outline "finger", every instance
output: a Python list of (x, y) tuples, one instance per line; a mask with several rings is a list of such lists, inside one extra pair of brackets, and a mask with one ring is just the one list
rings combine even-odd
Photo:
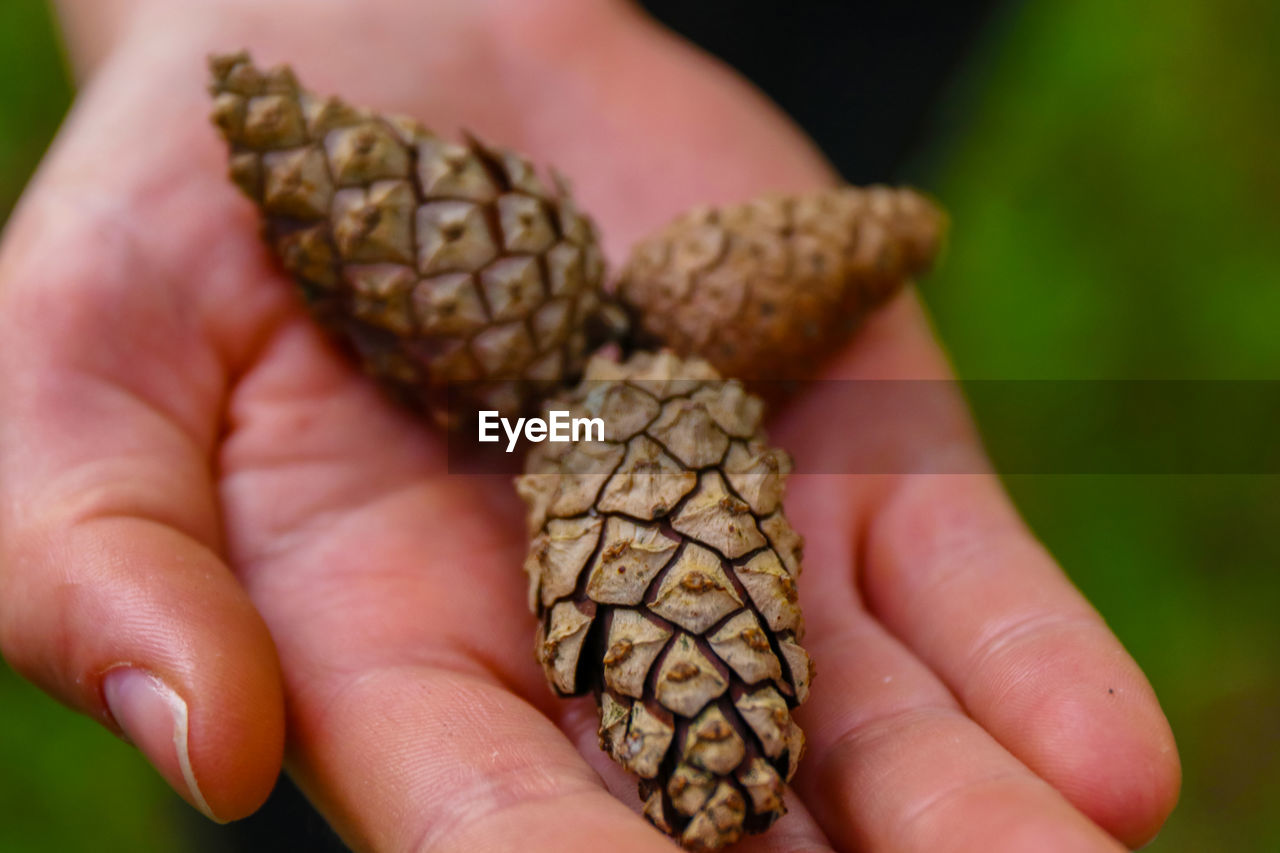
[(1004, 749), (955, 705), (926, 671), (868, 618), (813, 643), (814, 656), (823, 662), (824, 684), (799, 716), (809, 736), (810, 754), (796, 785), (825, 830), (839, 844), (857, 849), (908, 851), (1082, 850), (1099, 851), (1120, 849), (1119, 845)]
[[(808, 751), (795, 784), (826, 833), (842, 848), (897, 851), (972, 850), (1116, 850), (1118, 845), (967, 717), (942, 684), (860, 607), (852, 584), (840, 581), (841, 570), (852, 567), (852, 544), (833, 528), (819, 528), (809, 539), (805, 557), (811, 568), (801, 594), (811, 629), (805, 641), (819, 668), (809, 703), (796, 712), (808, 738)], [(836, 500), (848, 485), (836, 477), (799, 477), (793, 491), (798, 512)]]
[(831, 375), (846, 378), (923, 378), (931, 381), (907, 393), (907, 406), (878, 406), (874, 419), (855, 409), (858, 393), (839, 381), (830, 382), (785, 419), (789, 431), (808, 430), (810, 424), (840, 423), (843, 429), (807, 433), (807, 445), (842, 470), (881, 470), (882, 476), (853, 478), (823, 506), (833, 525), (854, 517), (861, 536), (861, 582), (869, 609), (940, 676), (970, 714), (1015, 755), (1116, 836), (1133, 845), (1147, 840), (1164, 821), (1176, 800), (1180, 773), (1171, 734), (1150, 686), (1110, 631), (1020, 522), (994, 478), (980, 473), (986, 466), (957, 392), (946, 383), (947, 370), (912, 299), (908, 296), (869, 323), (863, 337), (831, 368)]
[(1163, 823), (1177, 798), (1179, 770), (1172, 734), (1152, 690), (1135, 662), (1020, 522), (992, 481), (986, 476), (908, 478), (894, 490), (869, 530), (863, 578), (869, 607), (948, 683), (969, 713), (1008, 748), (1108, 830), (1131, 845), (1146, 843)]
[(244, 816), (265, 800), (279, 771), (283, 720), (281, 692), (272, 640), (248, 598), (219, 558), (219, 523), (210, 477), (210, 451), (217, 432), (220, 377), (215, 359), (192, 342), (202, 339), (191, 314), (179, 309), (123, 222), (89, 213), (51, 191), (25, 204), (8, 235), (0, 265), (0, 395), (6, 409), (0, 421), (0, 648), (16, 669), (68, 704), (128, 736), (184, 798), (220, 821)]
[[(606, 842), (611, 849), (657, 853), (671, 849), (664, 838), (610, 794), (574, 747), (547, 718), (473, 663), (460, 660), (446, 664), (390, 666), (346, 679), (326, 679), (309, 689), (290, 722), (296, 740), (306, 745), (291, 766), (302, 787), (350, 844), (360, 850), (511, 850), (528, 848), (590, 853)], [(327, 698), (314, 701), (317, 691)]]

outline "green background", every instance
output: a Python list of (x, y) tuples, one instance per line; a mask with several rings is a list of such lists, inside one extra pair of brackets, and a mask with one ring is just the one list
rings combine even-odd
[[(952, 246), (942, 268), (923, 288), (961, 376), (986, 379), (1280, 378), (1280, 3), (1247, 0), (1079, 1), (1012, 4), (996, 20), (949, 93), (927, 147), (917, 153), (909, 177), (938, 194), (953, 216)], [(1005, 478), (1026, 517), (1149, 673), (1178, 737), (1186, 773), (1182, 801), (1152, 851), (1280, 850), (1280, 518), (1280, 476), (1021, 476)], [(0, 851), (179, 849), (187, 813), (132, 750), (42, 695), (0, 665)], [(41, 0), (0, 0), (0, 222), (12, 206), (69, 104), (71, 91), (47, 12)], [(1002, 447), (1002, 424), (979, 407), (978, 418), (994, 451)], [(1094, 406), (1113, 406), (1124, 385), (1099, 382)], [(1234, 441), (1226, 428), (1214, 441)]]

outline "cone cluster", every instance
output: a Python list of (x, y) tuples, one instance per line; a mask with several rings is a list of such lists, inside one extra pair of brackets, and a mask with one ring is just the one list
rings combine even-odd
[(782, 512), (782, 494), (790, 463), (787, 453), (768, 445), (761, 430), (763, 403), (735, 381), (723, 381), (705, 361), (642, 353), (621, 364), (593, 358), (579, 387), (547, 405), (606, 423), (604, 441), (542, 446), (531, 455), (516, 488), (527, 503), (532, 540), (526, 563), (531, 607), (541, 619), (534, 651), (554, 688), (564, 696), (592, 693), (600, 706), (600, 745), (639, 778), (647, 817), (691, 850), (716, 850), (748, 832), (762, 831), (784, 812), (783, 787), (795, 772), (805, 740), (789, 711), (806, 699), (813, 669), (801, 645), (803, 622), (796, 594), (802, 543)]
[[(411, 119), (379, 115), (304, 91), (287, 68), (262, 71), (243, 53), (212, 58), (214, 119), (230, 147), (230, 177), (260, 208), (267, 242), (303, 293), (316, 319), (349, 344), (366, 370), (402, 399), (454, 427), (482, 408), (518, 416), (558, 393), (546, 407), (605, 422), (604, 439), (536, 445), (516, 486), (527, 506), (529, 604), (540, 622), (534, 651), (556, 693), (596, 697), (601, 747), (638, 778), (648, 820), (692, 850), (718, 850), (746, 833), (763, 831), (785, 812), (782, 791), (797, 769), (805, 739), (791, 712), (807, 698), (812, 675), (797, 598), (802, 542), (783, 513), (782, 497), (791, 462), (761, 431), (764, 404), (737, 380), (799, 379), (846, 339), (863, 317), (931, 264), (946, 221), (936, 207), (911, 190), (844, 188), (691, 211), (636, 246), (610, 299), (602, 298), (604, 267), (593, 223), (576, 209), (561, 179), (545, 184), (524, 157), (470, 138), (450, 143)], [(596, 329), (606, 329), (632, 354), (625, 362), (587, 355)]]

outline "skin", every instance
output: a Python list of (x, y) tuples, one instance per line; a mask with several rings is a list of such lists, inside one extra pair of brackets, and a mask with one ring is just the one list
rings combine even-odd
[[(104, 698), (103, 674), (126, 664), (156, 676), (188, 706), (190, 768), (211, 814), (222, 821), (249, 815), (267, 796), (282, 762), (350, 845), (367, 850), (668, 850), (670, 844), (633, 813), (634, 785), (597, 750), (591, 700), (554, 700), (529, 653), (534, 624), (524, 604), (522, 511), (506, 477), (447, 477), (442, 437), (391, 406), (314, 329), (258, 238), (254, 210), (225, 179), (224, 149), (206, 120), (203, 55), (244, 45), (263, 63), (290, 61), (313, 89), (421, 118), (444, 131), (466, 126), (561, 168), (602, 228), (615, 264), (628, 244), (688, 205), (829, 184), (833, 175), (808, 141), (742, 80), (621, 4), (596, 0), (164, 2), (63, 2), (61, 13), (84, 87), (68, 121), (7, 229), (0, 260), (0, 646), (11, 665), (57, 698), (119, 731)], [(790, 798), (792, 814), (738, 850), (1109, 850), (1151, 839), (1175, 803), (1181, 776), (1172, 734), (1143, 674), (1018, 518), (990, 474), (795, 475), (787, 511), (808, 542), (801, 593), (819, 680), (799, 716), (810, 745)], [(926, 416), (858, 412), (829, 385), (795, 399), (773, 424), (775, 441), (852, 471), (862, 453), (895, 461), (893, 470), (983, 470), (982, 455), (961, 402), (947, 399)], [(828, 378), (945, 378), (949, 371), (918, 302), (909, 291), (873, 319), (823, 373)], [(167, 731), (132, 739), (190, 802)]]

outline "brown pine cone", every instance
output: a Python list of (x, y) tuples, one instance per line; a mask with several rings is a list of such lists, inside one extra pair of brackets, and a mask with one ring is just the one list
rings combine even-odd
[(581, 385), (547, 407), (605, 421), (604, 441), (537, 445), (516, 485), (527, 506), (532, 540), (527, 562), (531, 606), (541, 619), (535, 650), (552, 686), (560, 695), (594, 693), (599, 705), (601, 746), (638, 777), (648, 819), (692, 850), (717, 850), (747, 833), (762, 831), (786, 811), (781, 798), (803, 751), (804, 738), (789, 711), (806, 699), (812, 674), (809, 657), (799, 644), (804, 629), (795, 591), (803, 544), (782, 513), (781, 498), (790, 460), (784, 452), (768, 446), (760, 429), (763, 404), (734, 381), (726, 382), (704, 361), (642, 352), (621, 365), (593, 357)]
[(317, 318), (354, 346), (367, 370), (410, 402), (440, 417), (447, 383), (459, 386), (461, 408), (490, 408), (511, 415), (530, 407), (546, 388), (579, 374), (588, 349), (584, 330), (598, 303), (604, 269), (592, 222), (577, 211), (561, 180), (549, 190), (520, 155), (470, 139), (461, 144), (447, 142), (412, 120), (378, 115), (302, 90), (288, 67), (261, 72), (244, 52), (211, 58), (214, 120), (230, 146), (230, 177), (261, 208), (268, 242), (300, 286)]
[(656, 343), (709, 360), (721, 374), (747, 380), (800, 379), (813, 372), (814, 365), (843, 343), (867, 312), (886, 301), (910, 279), (929, 270), (945, 229), (945, 215), (929, 201), (910, 189), (845, 187), (796, 196), (773, 196), (723, 208), (698, 207), (635, 246), (618, 282), (618, 296), (635, 318), (640, 346)]

